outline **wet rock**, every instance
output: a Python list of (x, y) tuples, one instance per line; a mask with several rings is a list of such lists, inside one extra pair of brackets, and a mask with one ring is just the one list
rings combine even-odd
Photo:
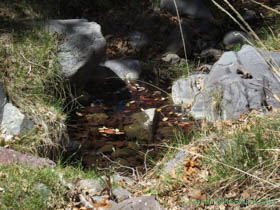
[(163, 210), (163, 209), (153, 196), (145, 196), (143, 197), (138, 197), (125, 200), (120, 203), (117, 204), (112, 206), (109, 210), (124, 210), (122, 209), (129, 210)]
[[(274, 96), (274, 94), (280, 97), (280, 85), (278, 77), (272, 73), (271, 68), (267, 63), (274, 60), (277, 65), (280, 60), (280, 54), (272, 53), (255, 48), (245, 44), (240, 51), (236, 53), (232, 51), (224, 53), (220, 59), (213, 66), (210, 73), (204, 80), (203, 85), (203, 89), (193, 98), (194, 94), (193, 86), (188, 85), (188, 88), (184, 89), (181, 94), (176, 98), (178, 103), (188, 104), (193, 101), (190, 113), (195, 119), (206, 119), (212, 122), (219, 120), (223, 121), (239, 119), (240, 115), (248, 113), (251, 110), (266, 112), (268, 107), (278, 108), (280, 107), (280, 103)], [(191, 78), (186, 82), (190, 84)], [(188, 92), (188, 94), (183, 96), (182, 95)]]
[(101, 192), (103, 190), (103, 186), (101, 184), (99, 180), (95, 179), (83, 179), (85, 180), (80, 180), (77, 184), (77, 188), (80, 190), (88, 192), (91, 195), (96, 195), (96, 194)]
[(141, 68), (140, 63), (138, 60), (130, 59), (118, 59), (114, 60), (109, 60), (104, 63), (104, 66), (112, 70), (120, 79), (125, 80), (135, 81), (135, 80), (139, 79), (139, 76), (141, 72)]
[(98, 150), (97, 152), (100, 153), (112, 152), (114, 147), (115, 146), (111, 144), (107, 144), (103, 146), (99, 149)]
[(52, 161), (48, 159), (44, 158), (40, 158), (29, 155), (26, 155), (19, 152), (17, 152), (13, 150), (0, 147), (0, 166), (9, 166), (7, 165), (18, 163), (18, 164), (27, 165), (34, 168), (49, 167), (53, 168), (56, 167), (56, 164)]
[[(163, 170), (163, 175), (169, 174), (171, 172), (175, 170), (181, 170), (179, 169), (183, 170), (184, 166), (184, 162), (188, 156), (187, 152), (183, 151), (181, 151), (177, 153), (174, 159), (171, 160), (166, 163)], [(178, 168), (179, 167), (181, 168)]]
[(193, 103), (195, 98), (200, 92), (204, 87), (204, 81), (207, 76), (206, 74), (195, 74), (187, 78), (183, 78), (176, 81), (175, 82), (172, 87), (172, 98), (173, 102), (175, 105), (179, 105), (183, 104), (186, 105), (191, 104)]
[(68, 20), (47, 20), (45, 23), (45, 27), (48, 32), (52, 34), (58, 33), (57, 34), (62, 37), (65, 37), (63, 41), (59, 46), (60, 52), (58, 53), (58, 57), (61, 68), (62, 73), (66, 78), (70, 78), (71, 82), (78, 90), (83, 88), (89, 78), (89, 74), (94, 74), (94, 70), (101, 61), (105, 55), (106, 41), (102, 34), (100, 25), (94, 22), (89, 22), (85, 19), (70, 19)]
[(121, 157), (125, 157), (130, 156), (135, 154), (135, 150), (134, 150), (127, 148), (118, 148), (111, 154), (112, 156), (112, 157), (116, 158)]
[(113, 189), (113, 191), (112, 191), (114, 196), (115, 196), (118, 202), (120, 202), (127, 199), (131, 196), (131, 194), (128, 190), (121, 188), (116, 188), (118, 189)]
[(99, 125), (105, 124), (106, 120), (108, 119), (108, 115), (107, 115), (104, 113), (96, 113), (92, 114), (88, 114), (86, 117), (87, 120), (90, 121), (94, 122), (98, 122)]
[(244, 45), (242, 44), (250, 43), (248, 44), (253, 43), (252, 39), (248, 36), (248, 34), (242, 31), (231, 31), (227, 33), (226, 33), (223, 38), (223, 43), (227, 49), (234, 47), (234, 45), (239, 44)]
[(143, 49), (147, 48), (149, 46), (151, 41), (150, 40), (146, 34), (138, 31), (134, 31), (130, 33), (129, 32), (128, 38), (129, 42), (136, 50), (137, 51), (141, 51)]
[(134, 121), (131, 125), (128, 125), (124, 127), (125, 133), (130, 139), (145, 140), (150, 141), (153, 139), (154, 129), (155, 124), (157, 119), (156, 113), (157, 113), (155, 108), (151, 108), (151, 109), (144, 110), (143, 112), (136, 113), (131, 116)]

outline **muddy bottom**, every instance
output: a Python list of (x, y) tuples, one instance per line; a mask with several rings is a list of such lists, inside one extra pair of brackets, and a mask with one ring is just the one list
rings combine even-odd
[[(128, 167), (135, 168), (140, 172), (146, 168), (155, 164), (157, 160), (163, 156), (166, 150), (163, 146), (166, 142), (169, 146), (176, 139), (175, 136), (184, 136), (185, 139), (190, 139), (193, 135), (200, 127), (199, 123), (189, 119), (186, 115), (181, 112), (181, 107), (172, 106), (169, 100), (168, 94), (153, 87), (141, 84), (128, 84), (127, 89), (129, 98), (124, 100), (120, 100), (115, 104), (101, 104), (100, 101), (93, 101), (92, 106), (84, 107), (72, 114), (72, 122), (68, 128), (71, 141), (68, 147), (67, 156), (71, 156), (76, 159), (81, 159), (83, 164), (87, 168), (93, 168), (104, 169), (113, 165), (119, 167), (120, 170), (128, 170)], [(132, 125), (135, 120), (133, 116), (138, 113), (151, 108), (156, 108), (156, 113), (153, 128), (152, 139), (138, 139), (137, 136), (143, 135), (142, 131), (136, 131), (135, 137), (131, 138), (126, 131), (126, 126)]]

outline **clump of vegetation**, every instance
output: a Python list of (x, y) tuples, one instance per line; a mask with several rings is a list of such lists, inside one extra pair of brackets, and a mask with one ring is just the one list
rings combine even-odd
[(57, 209), (61, 208), (66, 205), (69, 201), (66, 195), (67, 189), (59, 182), (59, 178), (57, 174), (51, 169), (46, 168), (40, 169), (34, 169), (18, 165), (9, 165), (11, 166), (0, 167), (0, 209), (31, 209)]
[[(40, 15), (40, 9), (35, 6), (38, 4), (32, 5), (30, 2), (24, 1), (20, 3), (17, 1), (8, 2), (4, 1), (0, 5), (1, 10), (5, 10), (4, 26), (3, 30), (5, 33), (1, 34), (2, 43), (0, 49), (1, 53), (0, 60), (1, 60), (0, 73), (1, 79), (4, 83), (10, 101), (29, 117), (37, 126), (33, 131), (26, 135), (18, 141), (14, 141), (10, 146), (19, 150), (35, 154), (40, 154), (46, 156), (56, 153), (67, 139), (65, 122), (67, 118), (66, 108), (68, 108), (66, 102), (67, 97), (71, 96), (69, 85), (65, 81), (59, 73), (59, 68), (57, 59), (58, 45), (58, 40), (56, 36), (53, 36), (45, 32), (43, 27), (34, 25), (30, 20), (28, 23), (22, 21), (27, 17), (34, 18), (45, 18), (44, 13)], [(21, 21), (18, 14), (25, 18)], [(12, 28), (16, 21), (15, 30)]]

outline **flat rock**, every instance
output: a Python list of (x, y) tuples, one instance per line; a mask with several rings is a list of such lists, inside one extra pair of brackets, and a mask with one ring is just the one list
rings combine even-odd
[(184, 151), (181, 151), (177, 153), (174, 159), (171, 160), (166, 163), (163, 170), (163, 175), (169, 174), (170, 173), (177, 169), (178, 165), (182, 170), (184, 167), (184, 163), (187, 157), (188, 157), (188, 153)]
[(153, 196), (145, 196), (143, 197), (138, 197), (125, 200), (120, 203), (117, 204), (112, 206), (109, 210), (147, 210), (163, 210), (163, 209)]
[(127, 199), (131, 196), (131, 194), (128, 190), (121, 188), (115, 188), (117, 189), (113, 189), (113, 191), (112, 191), (118, 202), (120, 202)]
[(147, 109), (141, 112), (137, 113), (136, 113), (131, 116), (134, 121), (132, 124), (125, 126), (124, 127), (125, 133), (128, 137), (129, 138), (133, 139), (134, 138), (138, 140), (145, 140), (150, 141), (153, 139), (154, 129), (155, 124), (157, 119), (156, 113), (157, 113), (155, 108), (150, 108), (152, 109)]
[(24, 165), (27, 165), (36, 168), (44, 167), (44, 166), (53, 168), (56, 167), (56, 164), (52, 161), (48, 159), (44, 158), (39, 158), (34, 156), (22, 154), (22, 153), (14, 151), (15, 150), (8, 149), (1, 147), (0, 148), (0, 166), (7, 166), (16, 163)]
[(130, 59), (116, 59), (114, 60), (110, 60), (106, 61), (103, 65), (108, 68), (112, 70), (120, 79), (124, 80), (135, 81), (138, 79), (141, 72), (141, 68), (140, 63), (138, 60)]
[(58, 53), (58, 57), (61, 68), (62, 73), (66, 78), (70, 78), (73, 85), (75, 85), (77, 89), (82, 89), (88, 79), (90, 74), (94, 74), (94, 70), (101, 61), (105, 55), (106, 41), (102, 34), (100, 25), (95, 22), (89, 22), (85, 19), (70, 19), (68, 20), (47, 20), (45, 23), (45, 27), (48, 32), (52, 34), (56, 33), (64, 38), (63, 42), (59, 46), (60, 52)]

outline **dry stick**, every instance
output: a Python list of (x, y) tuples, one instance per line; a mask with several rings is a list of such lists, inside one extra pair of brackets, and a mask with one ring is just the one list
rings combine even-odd
[(280, 186), (280, 184), (275, 184), (264, 179), (258, 177), (254, 175), (242, 170), (238, 168), (236, 168), (225, 163), (221, 162), (217, 160), (215, 160), (206, 156), (204, 156), (200, 154), (190, 151), (182, 149), (175, 147), (169, 146), (165, 144), (165, 147), (178, 150), (181, 151), (186, 151), (191, 154), (194, 155), (195, 155), (202, 158), (207, 159), (211, 161), (225, 166), (238, 171), (254, 178), (258, 180), (266, 183), (271, 185), (276, 188), (279, 188)]
[(250, 1), (263, 7), (269, 10), (278, 14), (280, 14), (280, 12), (277, 10), (263, 4), (254, 0), (250, 0)]
[(244, 19), (236, 9), (226, 0), (224, 0), (224, 1), (238, 17), (248, 29), (252, 34), (257, 41), (258, 39), (258, 41), (262, 46), (263, 47), (266, 49), (266, 47), (263, 43), (258, 36), (250, 26)]
[(33, 62), (29, 60), (21, 53), (20, 54), (23, 58), (25, 60), (30, 64), (38, 66), (46, 70), (49, 69), (39, 64)]
[(186, 65), (188, 75), (189, 77), (189, 69), (187, 57), (186, 47), (184, 38), (183, 33), (182, 27), (181, 25), (181, 21), (177, 5), (176, 0), (173, 0), (175, 8), (177, 15), (177, 16), (179, 23), (179, 27), (181, 35), (182, 41), (184, 52), (185, 57)]

